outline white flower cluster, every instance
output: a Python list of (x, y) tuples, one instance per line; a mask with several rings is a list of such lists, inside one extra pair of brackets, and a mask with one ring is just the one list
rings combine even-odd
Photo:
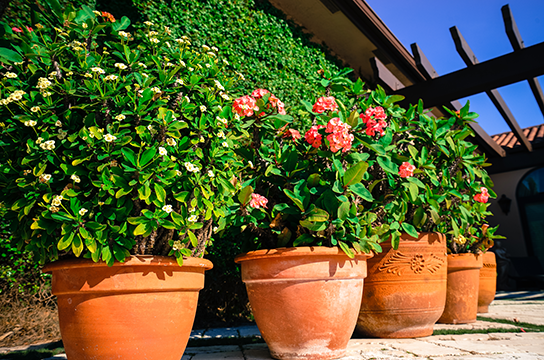
[(155, 24), (150, 21), (145, 21), (144, 24), (148, 26), (152, 26)]
[(230, 101), (230, 97), (225, 93), (221, 91), (220, 94), (220, 95), (223, 99), (228, 101), (229, 99)]
[(13, 79), (13, 78), (17, 78), (17, 74), (16, 74), (12, 72), (7, 72), (5, 75), (5, 77)]
[(50, 180), (52, 176), (49, 174), (43, 173), (45, 174), (43, 174), (39, 176), (39, 180), (44, 183), (49, 181)]
[(52, 205), (55, 206), (60, 206), (61, 204), (62, 199), (63, 201), (63, 196), (61, 195), (56, 195), (58, 196), (54, 196), (52, 200)]
[(153, 43), (157, 44), (161, 41), (160, 40), (156, 38), (152, 38), (149, 40)]
[(55, 148), (55, 141), (53, 140), (49, 140), (40, 144), (40, 147), (45, 150), (54, 150)]
[(200, 169), (195, 165), (189, 162), (185, 162), (184, 165), (186, 169), (190, 172), (195, 172), (195, 173), (200, 171)]
[(51, 86), (53, 84), (46, 78), (40, 77), (38, 80), (37, 86), (36, 87), (42, 90), (44, 90)]
[(59, 140), (63, 140), (67, 136), (68, 132), (66, 131), (61, 130), (63, 129), (58, 129), (58, 133), (57, 137)]
[(221, 123), (226, 126), (228, 122), (227, 121), (225, 118), (218, 117), (215, 119)]
[(166, 149), (163, 147), (159, 147), (159, 154), (165, 156), (168, 154)]
[(32, 112), (36, 112), (40, 111), (40, 108), (37, 106), (35, 106), (30, 109)]
[(108, 142), (112, 142), (117, 139), (115, 136), (108, 133), (109, 134), (104, 135), (104, 140)]
[(102, 68), (98, 67), (93, 67), (92, 66), (91, 71), (99, 74), (104, 74), (105, 72)]
[(121, 70), (123, 70), (127, 68), (127, 66), (123, 63), (115, 63), (115, 65), (113, 65)]
[(131, 35), (130, 33), (122, 31), (119, 31), (118, 34), (122, 37), (126, 39), (129, 39)]
[(177, 144), (175, 139), (171, 138), (167, 138), (166, 140), (167, 144), (171, 146), (175, 146)]
[(173, 209), (172, 205), (167, 205), (169, 204), (165, 205), (162, 208), (162, 210), (168, 213), (170, 213), (174, 210)]
[(28, 120), (24, 122), (24, 125), (28, 127), (34, 127), (37, 123), (36, 121), (32, 120)]
[(198, 218), (197, 215), (193, 215), (195, 214), (191, 215), (188, 219), (189, 222), (197, 222)]
[(80, 183), (81, 180), (80, 180), (79, 176), (75, 175), (77, 174), (72, 174), (74, 175), (71, 175), (71, 180), (72, 180), (76, 183)]
[(160, 94), (162, 92), (160, 88), (158, 87), (155, 87), (151, 88), (151, 91), (156, 94)]
[(88, 211), (87, 209), (83, 208), (82, 207), (79, 211), (79, 215), (82, 216), (84, 216)]
[(0, 100), (0, 105), (7, 105), (11, 102), (16, 101), (21, 101), (24, 94), (25, 96), (26, 92), (21, 90), (16, 90), (8, 96), (8, 98)]
[(176, 79), (175, 84), (180, 85), (184, 85), (184, 81), (181, 79)]
[(119, 120), (123, 120), (127, 117), (125, 115), (121, 114), (118, 115), (114, 117), (116, 118), (114, 119)]
[(111, 74), (104, 77), (104, 81), (114, 81), (118, 79), (118, 76), (116, 75)]
[(208, 170), (208, 175), (211, 179), (212, 178), (215, 176), (212, 170)]
[(147, 65), (141, 62), (140, 63), (139, 61), (138, 66), (145, 68), (147, 68)]
[(68, 44), (68, 46), (73, 49), (72, 50), (76, 51), (80, 51), (84, 50), (85, 46), (86, 46), (85, 44), (75, 40)]
[(221, 83), (216, 79), (214, 81), (216, 85), (216, 87), (220, 90), (225, 90)]

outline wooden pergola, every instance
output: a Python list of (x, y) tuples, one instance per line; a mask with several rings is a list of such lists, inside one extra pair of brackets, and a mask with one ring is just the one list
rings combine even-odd
[(457, 99), (485, 92), (491, 100), (522, 146), (524, 151), (511, 154), (498, 144), (477, 124), (471, 125), (477, 136), (475, 140), (481, 146), (489, 157), (492, 165), (487, 171), (492, 174), (536, 166), (544, 165), (544, 148), (534, 149), (532, 145), (497, 89), (503, 86), (522, 81), (528, 82), (542, 113), (544, 114), (544, 96), (540, 85), (536, 77), (544, 74), (544, 42), (529, 47), (525, 47), (509, 6), (505, 5), (501, 8), (507, 35), (515, 51), (505, 55), (480, 63), (457, 27), (449, 28), (457, 50), (467, 67), (443, 76), (438, 75), (417, 44), (412, 44), (412, 49), (418, 70), (422, 73), (425, 79), (407, 87), (399, 86), (400, 83), (377, 58), (373, 59), (376, 77), (381, 85), (393, 93), (406, 96), (401, 105), (407, 106), (417, 102), (420, 97), (428, 108), (445, 106), (456, 111), (461, 107)]

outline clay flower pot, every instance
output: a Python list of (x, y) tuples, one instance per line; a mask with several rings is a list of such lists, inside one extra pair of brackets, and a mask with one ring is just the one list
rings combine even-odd
[(204, 271), (212, 268), (212, 263), (204, 259), (190, 258), (185, 260), (181, 268), (173, 258), (158, 256), (133, 256), (124, 263), (115, 263), (112, 267), (86, 259), (63, 260), (46, 265), (43, 271), (52, 273), (52, 292), (58, 297), (59, 320), (63, 342), (68, 359), (85, 360), (97, 359), (156, 360), (179, 360), (182, 356), (190, 335), (196, 310), (199, 290), (204, 286)]
[(365, 281), (362, 304), (357, 324), (357, 331), (365, 336), (385, 338), (408, 338), (428, 336), (432, 335), (434, 325), (444, 310), (446, 295), (447, 262), (446, 257), (446, 239), (442, 234), (434, 233), (421, 233), (417, 239), (405, 234), (401, 236), (399, 248), (394, 250), (389, 243), (382, 243), (383, 252), (368, 260), (368, 275)]
[(246, 286), (254, 317), (261, 333), (269, 348), (271, 356), (277, 359), (335, 359), (343, 356), (355, 327), (363, 290), (363, 281), (367, 273), (366, 260), (372, 254), (358, 254), (351, 260), (340, 248), (317, 247), (297, 247), (268, 250), (259, 250), (237, 256), (235, 260), (242, 268), (242, 279)]
[(478, 303), (479, 274), (483, 264), (483, 256), (470, 253), (464, 253), (462, 254), (448, 254), (448, 267), (447, 288), (446, 305), (443, 313), (438, 322), (448, 324), (460, 324), (476, 322)]
[(480, 270), (479, 288), (478, 303), (478, 313), (487, 313), (489, 304), (493, 301), (496, 292), (496, 288), (497, 272), (495, 254), (489, 251), (483, 255), (483, 266)]

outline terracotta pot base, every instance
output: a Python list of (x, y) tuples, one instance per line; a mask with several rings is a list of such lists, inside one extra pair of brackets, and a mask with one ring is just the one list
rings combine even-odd
[(462, 254), (452, 254), (448, 255), (448, 269), (447, 288), (446, 305), (443, 313), (438, 322), (448, 324), (465, 324), (475, 322), (477, 317), (479, 280), (480, 270), (483, 265), (482, 256), (468, 253)]
[(136, 360), (179, 360), (182, 356), (189, 338), (193, 323), (198, 299), (198, 292), (204, 286), (204, 272), (213, 266), (208, 260), (191, 258), (184, 261), (183, 267), (179, 266), (173, 258), (157, 256), (134, 256), (122, 264), (116, 262), (111, 268), (104, 264), (82, 259), (58, 261), (47, 265), (43, 271), (53, 273), (52, 291), (58, 298), (59, 319), (61, 334), (68, 359), (80, 360), (109, 359)]
[(446, 240), (443, 235), (435, 233), (422, 233), (418, 239), (413, 238), (406, 234), (402, 234), (398, 250), (393, 249), (389, 243), (382, 243), (383, 252), (368, 260), (368, 274), (365, 284), (362, 303), (357, 324), (357, 331), (364, 336), (382, 338), (408, 338), (430, 336), (433, 332), (433, 327), (443, 311), (445, 302), (447, 269), (446, 256)]
[(496, 264), (495, 253), (487, 251), (483, 256), (483, 266), (480, 270), (478, 302), (478, 313), (487, 313), (489, 305), (494, 299), (496, 291), (496, 281), (497, 277)]
[(363, 280), (366, 276), (366, 259), (372, 255), (357, 254), (355, 259), (349, 259), (340, 249), (321, 247), (298, 247), (270, 250), (261, 250), (238, 256), (235, 261), (242, 264), (242, 279), (246, 285), (250, 302), (255, 319), (261, 333), (268, 346), (272, 357), (285, 360), (293, 359), (335, 359), (343, 356), (355, 326), (363, 289)]

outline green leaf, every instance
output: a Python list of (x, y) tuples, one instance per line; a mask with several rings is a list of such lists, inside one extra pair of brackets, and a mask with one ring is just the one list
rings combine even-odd
[(307, 244), (311, 244), (314, 240), (314, 238), (312, 235), (308, 234), (302, 234), (294, 240), (293, 245), (294, 247)]
[(189, 230), (188, 229), (187, 234), (193, 247), (197, 247), (198, 245), (198, 240), (194, 233)]
[(139, 167), (143, 167), (146, 165), (153, 159), (157, 151), (157, 149), (153, 147), (144, 151), (140, 159), (139, 165), (141, 166)]
[(410, 182), (409, 184), (409, 188), (410, 198), (412, 202), (413, 202), (417, 201), (419, 190), (418, 186), (414, 183)]
[(312, 231), (322, 231), (326, 229), (327, 227), (327, 223), (323, 222), (314, 222), (306, 220), (300, 220), (300, 225)]
[(130, 19), (125, 16), (123, 16), (119, 21), (119, 19), (112, 24), (113, 29), (116, 31), (120, 31), (126, 29), (131, 24)]
[(374, 199), (370, 191), (366, 189), (364, 185), (360, 183), (356, 183), (358, 184), (351, 185), (348, 189), (366, 201), (371, 202), (374, 200)]
[(346, 171), (343, 177), (344, 187), (347, 187), (355, 184), (360, 183), (369, 166), (367, 162), (361, 161)]
[(305, 211), (304, 208), (303, 201), (296, 196), (292, 191), (288, 189), (284, 189), (284, 193), (291, 199), (300, 210), (304, 212)]
[(238, 195), (238, 199), (240, 203), (244, 206), (245, 206), (249, 203), (252, 193), (253, 195), (254, 190), (251, 186), (247, 186), (243, 188)]
[(413, 225), (410, 224), (406, 222), (402, 222), (402, 227), (407, 234), (415, 238), (418, 238), (419, 236), (419, 235)]
[(382, 169), (390, 173), (397, 175), (399, 171), (398, 167), (395, 163), (391, 162), (390, 157), (380, 156), (377, 159), (377, 160)]
[(65, 234), (58, 243), (57, 245), (57, 249), (61, 251), (66, 249), (70, 247), (72, 243), (73, 237), (74, 239), (75, 232), (70, 232), (66, 234)]
[(155, 195), (156, 193), (157, 198), (160, 203), (164, 203), (166, 198), (166, 192), (164, 188), (157, 183), (154, 183)]
[(342, 220), (345, 220), (347, 217), (349, 213), (350, 207), (350, 203), (348, 202), (342, 202), (338, 209), (338, 218)]
[(338, 241), (338, 244), (340, 247), (349, 258), (354, 258), (355, 256), (355, 255), (352, 249), (345, 243), (341, 241)]
[(4, 48), (0, 48), (0, 57), (8, 61), (5, 62), (13, 63), (22, 62), (23, 58), (16, 52), (10, 49)]
[(307, 214), (306, 220), (314, 222), (323, 222), (328, 221), (329, 217), (329, 214), (325, 210), (315, 207)]
[(133, 166), (137, 166), (136, 154), (130, 148), (124, 147), (123, 147), (121, 151), (130, 162)]

